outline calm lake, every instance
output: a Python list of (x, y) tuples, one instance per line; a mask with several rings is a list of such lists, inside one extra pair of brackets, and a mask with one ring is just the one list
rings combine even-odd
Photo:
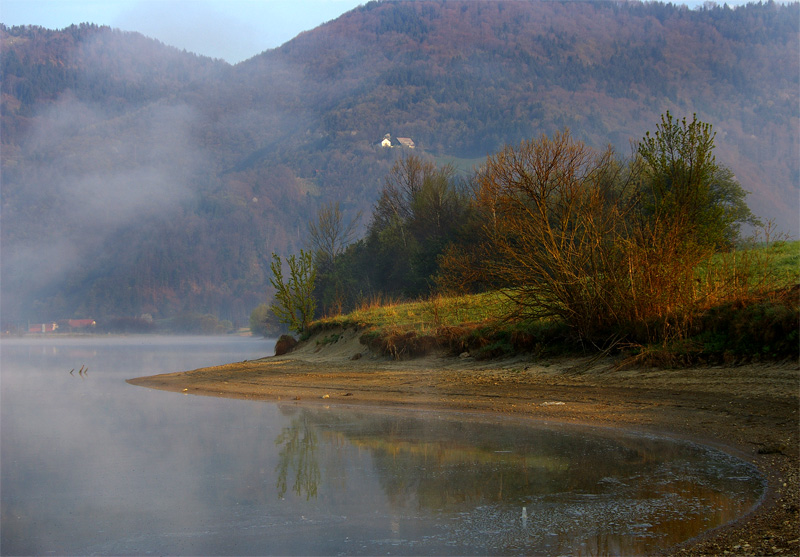
[(752, 467), (723, 453), (686, 442), (622, 431), (571, 427), (466, 414), (269, 403), (185, 395), (130, 386), (125, 379), (272, 355), (273, 343), (260, 339), (232, 337), (5, 338), (0, 344), (0, 551), (4, 555), (27, 554), (209, 555), (414, 554), (644, 554), (671, 546), (749, 511), (762, 495), (763, 483)]

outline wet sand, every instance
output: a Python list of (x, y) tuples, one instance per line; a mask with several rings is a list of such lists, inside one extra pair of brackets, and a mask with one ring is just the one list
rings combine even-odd
[(524, 416), (537, 419), (630, 428), (687, 438), (727, 451), (756, 465), (768, 482), (768, 491), (761, 505), (747, 516), (671, 550), (674, 555), (800, 555), (800, 485), (797, 478), (800, 465), (800, 363), (790, 362), (679, 369), (622, 368), (612, 359), (564, 358), (541, 361), (523, 357), (486, 362), (437, 354), (408, 361), (396, 361), (374, 355), (358, 342), (358, 332), (349, 330), (334, 344), (320, 344), (320, 338), (310, 339), (289, 355), (128, 380), (131, 384), (190, 394), (260, 400), (295, 401), (299, 404), (334, 403), (446, 409)]

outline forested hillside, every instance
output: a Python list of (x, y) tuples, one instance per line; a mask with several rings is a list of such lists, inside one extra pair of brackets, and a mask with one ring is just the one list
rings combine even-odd
[[(479, 160), (511, 143), (568, 128), (574, 137), (598, 148), (610, 143), (626, 154), (667, 109), (679, 117), (696, 115), (716, 130), (717, 161), (731, 168), (744, 188), (755, 193), (747, 200), (755, 214), (796, 235), (798, 226), (798, 118), (800, 5), (757, 4), (696, 10), (661, 3), (529, 2), (419, 2), (371, 2), (283, 45), (235, 66), (183, 52), (138, 35), (90, 25), (54, 30), (2, 26), (2, 311), (3, 325), (66, 318), (152, 315), (156, 318), (197, 311), (244, 324), (251, 309), (267, 299), (270, 254), (293, 252), (305, 245), (307, 223), (325, 201), (339, 201), (348, 219), (361, 210), (370, 215), (388, 171), (405, 150), (395, 138), (411, 138), (420, 157)], [(396, 146), (390, 149), (378, 146), (387, 132)]]

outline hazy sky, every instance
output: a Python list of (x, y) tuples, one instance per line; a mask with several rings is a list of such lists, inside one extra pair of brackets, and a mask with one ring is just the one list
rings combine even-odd
[[(52, 29), (58, 29), (84, 22), (106, 25), (128, 31), (136, 31), (169, 45), (234, 63), (250, 58), (265, 50), (279, 46), (303, 31), (314, 28), (368, 1), (366, 0), (0, 0), (0, 22), (9, 25), (37, 25)], [(703, 0), (676, 0), (693, 7), (702, 4)], [(727, 0), (728, 5), (740, 5), (750, 0)]]
[(0, 22), (10, 26), (28, 24), (57, 29), (84, 22), (106, 25), (128, 31), (136, 31), (169, 45), (235, 63), (256, 55), (265, 50), (279, 46), (302, 32), (313, 28), (367, 2), (367, 0), (0, 0)]

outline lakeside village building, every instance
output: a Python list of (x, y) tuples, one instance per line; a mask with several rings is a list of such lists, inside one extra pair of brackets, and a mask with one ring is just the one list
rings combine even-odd
[(96, 321), (91, 319), (71, 319), (63, 321), (35, 324), (29, 325), (28, 332), (31, 333), (52, 333), (61, 328), (71, 331), (88, 329), (89, 330), (93, 329), (96, 325)]

